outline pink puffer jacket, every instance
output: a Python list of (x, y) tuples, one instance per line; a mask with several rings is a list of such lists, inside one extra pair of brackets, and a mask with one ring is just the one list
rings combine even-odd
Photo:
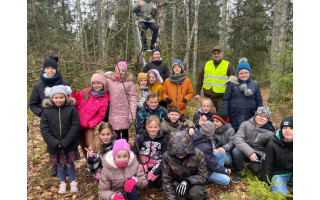
[(96, 97), (92, 96), (91, 89), (89, 90), (90, 96), (87, 102), (84, 100), (84, 96), (85, 92), (88, 89), (85, 89), (80, 92), (80, 99), (76, 101), (76, 105), (75, 106), (77, 109), (80, 119), (80, 129), (84, 129), (87, 123), (88, 123), (91, 129), (92, 129), (98, 125), (104, 118), (108, 107), (108, 102), (110, 101), (110, 97), (107, 93), (102, 97)]
[(141, 170), (138, 162), (136, 158), (134, 153), (132, 151), (130, 154), (129, 162), (127, 166), (123, 168), (118, 168), (115, 164), (112, 155), (112, 151), (110, 151), (103, 157), (102, 161), (103, 167), (101, 175), (100, 175), (98, 191), (100, 198), (108, 200), (112, 199), (111, 197), (116, 194), (124, 195), (124, 185), (126, 181), (134, 177), (136, 181), (136, 187), (141, 190), (147, 186), (148, 182), (144, 174)]
[[(106, 89), (109, 93), (111, 101), (110, 102), (109, 116), (108, 120), (111, 124), (114, 130), (119, 130), (128, 129), (130, 126), (130, 122), (131, 116), (128, 102), (124, 88), (122, 82), (114, 78), (114, 72), (107, 77)], [(133, 82), (133, 78), (132, 74), (128, 74), (124, 82), (125, 87), (127, 92), (130, 103), (131, 111), (132, 109), (133, 118), (135, 121), (136, 114), (137, 102), (137, 98)]]

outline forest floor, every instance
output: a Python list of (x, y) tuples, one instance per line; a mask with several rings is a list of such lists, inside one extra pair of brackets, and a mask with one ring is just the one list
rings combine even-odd
[[(46, 145), (40, 133), (40, 120), (37, 116), (33, 122), (33, 128), (31, 124), (31, 120), (28, 121), (28, 127), (33, 129), (28, 131), (27, 142), (27, 195), (28, 199), (99, 199), (98, 194), (98, 184), (92, 179), (94, 178), (85, 176), (86, 160), (79, 146), (79, 150), (81, 157), (81, 159), (75, 162), (76, 172), (76, 177), (78, 184), (79, 191), (76, 193), (69, 193), (69, 185), (67, 188), (67, 193), (63, 195), (58, 194), (58, 190), (59, 180), (58, 176), (54, 177), (50, 177), (50, 171), (51, 167), (49, 163), (49, 157), (46, 151)], [(250, 199), (248, 192), (248, 184), (244, 183), (235, 184), (231, 182), (229, 186), (222, 186), (212, 183), (207, 185), (207, 191), (210, 196), (210, 200), (222, 199), (222, 193), (228, 193), (236, 191), (242, 194), (240, 199)], [(140, 199), (152, 199), (157, 200), (164, 199), (163, 189), (150, 188), (142, 194)], [(272, 115), (271, 120), (273, 123), (275, 128), (278, 129), (282, 120), (281, 113), (277, 112), (280, 109), (274, 109)], [(187, 116), (191, 116), (200, 108), (200, 101), (193, 100), (187, 104), (189, 108)], [(269, 95), (269, 90), (264, 88), (261, 89), (264, 105), (268, 106), (267, 100)], [(231, 168), (232, 170), (231, 177), (233, 177), (235, 173), (235, 169)], [(292, 187), (288, 187), (289, 192), (292, 194)], [(231, 199), (239, 199), (235, 197)]]

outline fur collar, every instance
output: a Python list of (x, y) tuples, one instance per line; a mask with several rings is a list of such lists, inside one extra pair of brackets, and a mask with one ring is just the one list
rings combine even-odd
[(233, 76), (231, 76), (229, 78), (225, 83), (226, 86), (229, 82), (236, 84), (240, 84), (239, 83), (238, 77), (231, 75)]
[[(107, 167), (113, 169), (111, 168), (115, 169), (118, 168), (114, 162), (114, 159), (112, 155), (112, 150), (110, 151), (106, 154), (105, 158), (104, 158), (107, 164)], [(131, 150), (130, 155), (128, 166), (133, 162), (135, 158), (135, 155)]]
[[(55, 107), (55, 106), (51, 99), (45, 98), (42, 103), (43, 108), (50, 108)], [(75, 105), (76, 101), (73, 97), (68, 97), (66, 101), (65, 106), (71, 106)]]
[[(133, 75), (131, 73), (127, 73), (127, 75), (125, 79), (124, 78), (124, 82), (133, 81)], [(108, 74), (106, 77), (113, 80), (114, 81), (119, 81), (114, 78), (115, 72), (112, 73)]]

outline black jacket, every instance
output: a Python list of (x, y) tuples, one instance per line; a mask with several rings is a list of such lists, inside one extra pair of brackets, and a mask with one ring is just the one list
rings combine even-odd
[(267, 179), (269, 179), (271, 183), (272, 176), (277, 175), (291, 173), (293, 172), (293, 142), (288, 143), (284, 141), (283, 135), (282, 134), (280, 129), (271, 139), (266, 147), (265, 151), (265, 155), (262, 160), (262, 167), (261, 172), (262, 176), (262, 180), (268, 183)]
[(160, 60), (154, 61), (154, 59), (151, 63), (147, 63), (143, 69), (143, 72), (146, 73), (150, 70), (153, 69), (155, 69), (159, 71), (161, 78), (162, 76), (163, 82), (164, 84), (165, 78), (166, 80), (169, 76), (169, 72), (168, 68), (166, 64)]
[[(65, 152), (76, 148), (79, 144), (78, 138), (77, 136), (79, 131), (80, 125), (80, 121), (78, 113), (76, 109), (73, 105), (75, 104), (75, 99), (69, 97), (66, 102), (65, 105), (59, 108), (55, 106), (53, 102), (49, 99), (44, 99), (43, 104), (44, 110), (40, 122), (40, 128), (42, 136), (44, 140), (47, 144), (47, 153), (57, 154)], [(63, 147), (61, 148), (57, 148), (59, 144)]]

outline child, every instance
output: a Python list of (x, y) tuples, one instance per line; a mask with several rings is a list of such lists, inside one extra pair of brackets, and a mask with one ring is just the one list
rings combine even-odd
[(219, 110), (219, 111), (213, 114), (213, 123), (215, 127), (215, 131), (213, 135), (213, 141), (214, 155), (217, 156), (218, 160), (222, 159), (221, 163), (229, 167), (232, 165), (232, 151), (234, 147), (233, 140), (234, 142), (235, 132), (233, 128), (232, 128), (231, 124), (226, 122), (227, 120), (228, 114), (227, 116), (227, 111), (223, 110)]
[(293, 116), (284, 119), (281, 123), (280, 128), (276, 134), (272, 138), (268, 144), (265, 150), (265, 156), (262, 160), (262, 180), (269, 183), (269, 181), (273, 183), (271, 190), (273, 192), (279, 192), (283, 194), (287, 194), (287, 184), (293, 184)]
[(57, 165), (60, 183), (58, 193), (62, 194), (66, 192), (66, 173), (65, 164), (69, 173), (70, 183), (70, 192), (77, 192), (78, 190), (75, 175), (75, 169), (74, 162), (80, 158), (80, 155), (77, 147), (79, 143), (77, 136), (80, 125), (80, 121), (78, 113), (75, 107), (74, 108), (75, 101), (72, 97), (68, 98), (68, 96), (73, 92), (69, 86), (58, 85), (51, 88), (47, 87), (45, 90), (45, 95), (50, 97), (50, 99), (43, 99), (43, 111), (40, 123), (40, 129), (44, 140), (47, 144), (47, 151), (50, 155), (50, 164)]
[(114, 200), (124, 200), (125, 198), (129, 200), (135, 200), (139, 199), (138, 190), (145, 188), (148, 182), (140, 168), (134, 153), (130, 151), (130, 147), (125, 139), (120, 139), (115, 141), (112, 151), (109, 151), (103, 158), (103, 167), (102, 172), (100, 178), (99, 185), (98, 189), (99, 197), (105, 200), (113, 199)]
[(99, 179), (102, 169), (102, 159), (105, 154), (111, 150), (112, 150), (115, 139), (115, 137), (113, 129), (110, 123), (102, 122), (99, 127), (98, 134), (98, 135), (94, 140), (92, 144), (90, 149), (85, 148), (88, 153), (87, 160), (87, 166), (91, 173), (92, 173), (96, 176), (94, 177), (99, 183)]
[(170, 135), (167, 150), (163, 155), (162, 160), (163, 165), (162, 176), (164, 194), (166, 199), (170, 200), (183, 199), (195, 200), (204, 199), (202, 200), (208, 199), (205, 185), (207, 181), (208, 177), (208, 173), (206, 165), (205, 158), (204, 154), (198, 149), (194, 147), (192, 140), (190, 136), (187, 131), (177, 131), (170, 133)]
[(147, 119), (148, 119), (150, 115), (156, 115), (160, 120), (161, 121), (167, 114), (167, 110), (163, 107), (159, 105), (158, 95), (156, 93), (152, 92), (148, 94), (146, 102), (144, 107), (138, 112), (136, 120), (136, 132), (138, 135), (142, 134), (145, 128), (145, 123)]
[(208, 120), (211, 121), (213, 120), (213, 114), (212, 110), (213, 106), (212, 102), (210, 98), (204, 98), (201, 103), (201, 107), (199, 108), (198, 112), (194, 114), (193, 119), (193, 123), (195, 124), (195, 128), (200, 129), (201, 123)]
[(108, 106), (108, 102), (110, 101), (110, 97), (106, 91), (106, 77), (101, 73), (99, 72), (92, 75), (90, 83), (91, 83), (91, 88), (84, 89), (79, 93), (74, 92), (72, 96), (76, 99), (76, 103), (75, 107), (76, 107), (80, 117), (80, 130), (79, 134), (80, 144), (84, 155), (86, 155), (86, 151), (85, 148), (89, 147), (92, 143), (94, 139), (94, 128), (104, 119)]
[[(43, 70), (40, 74), (40, 78), (41, 80), (34, 85), (30, 98), (29, 105), (30, 110), (36, 115), (36, 116), (41, 117), (43, 111), (42, 102), (46, 98), (44, 92), (46, 87), (52, 87), (58, 85), (66, 85), (70, 86), (70, 84), (65, 80), (63, 80), (60, 74), (57, 70), (58, 65), (57, 65), (59, 58), (55, 56), (50, 56), (50, 57), (44, 60), (43, 69)], [(53, 165), (51, 169), (50, 176), (55, 176), (58, 174), (56, 165)]]
[(115, 72), (107, 76), (107, 83), (106, 81), (107, 90), (109, 93), (111, 101), (110, 100), (109, 120), (114, 130), (117, 134), (117, 139), (121, 138), (121, 132), (122, 134), (122, 138), (129, 139), (129, 135), (128, 130), (131, 124), (133, 123), (132, 118), (134, 120), (136, 116), (137, 104), (137, 98), (133, 82), (133, 75), (127, 72), (127, 65), (125, 61), (120, 61), (115, 68)]
[(158, 70), (154, 69), (150, 69), (147, 73), (148, 82), (148, 86), (151, 91), (157, 93), (158, 95), (159, 102), (162, 102), (162, 87), (163, 87), (160, 81), (160, 76)]
[(214, 182), (221, 185), (228, 185), (230, 181), (230, 177), (231, 169), (228, 169), (224, 167), (224, 159), (222, 160), (218, 160), (218, 159), (212, 152), (213, 147), (211, 142), (211, 138), (209, 138), (213, 136), (215, 131), (215, 127), (213, 123), (209, 121), (204, 121), (201, 126), (200, 131), (196, 130), (194, 134), (190, 134), (193, 140), (194, 146), (200, 150), (204, 153), (207, 166), (209, 175), (209, 181)]
[(158, 117), (152, 114), (146, 121), (146, 130), (142, 134), (138, 136), (137, 141), (135, 141), (134, 145), (132, 150), (139, 159), (140, 166), (142, 170), (147, 177), (148, 180), (152, 182), (155, 187), (161, 187), (161, 178), (157, 178), (161, 176), (162, 168), (162, 154), (166, 151), (167, 145), (167, 140), (161, 129), (160, 125), (160, 121)]
[(242, 58), (239, 60), (239, 64), (236, 71), (237, 77), (233, 76), (232, 75), (226, 83), (227, 85), (225, 93), (223, 97), (222, 105), (222, 109), (227, 110), (231, 125), (237, 131), (241, 123), (248, 120), (254, 116), (255, 112), (259, 106), (263, 106), (263, 101), (258, 83), (250, 79), (251, 71), (250, 66), (247, 62), (247, 58)]
[(146, 100), (147, 95), (152, 91), (148, 88), (147, 83), (147, 74), (141, 72), (141, 73), (138, 74), (137, 80), (138, 84), (135, 85), (135, 90), (137, 94), (137, 112), (139, 112), (144, 106)]
[(182, 115), (186, 114), (186, 110), (187, 102), (191, 100), (194, 94), (191, 81), (187, 76), (183, 69), (183, 65), (181, 61), (178, 59), (172, 62), (172, 74), (170, 74), (168, 79), (164, 82), (162, 89), (162, 97), (167, 103), (167, 108), (168, 110), (170, 106), (174, 105), (178, 107), (180, 111), (181, 115)]
[(178, 107), (176, 106), (170, 106), (170, 107), (167, 114), (167, 118), (164, 119), (161, 123), (161, 127), (162, 129), (165, 133), (167, 135), (172, 132), (174, 131), (187, 129), (191, 134), (194, 133), (194, 125), (191, 121), (187, 120), (183, 124), (180, 120), (180, 112)]

